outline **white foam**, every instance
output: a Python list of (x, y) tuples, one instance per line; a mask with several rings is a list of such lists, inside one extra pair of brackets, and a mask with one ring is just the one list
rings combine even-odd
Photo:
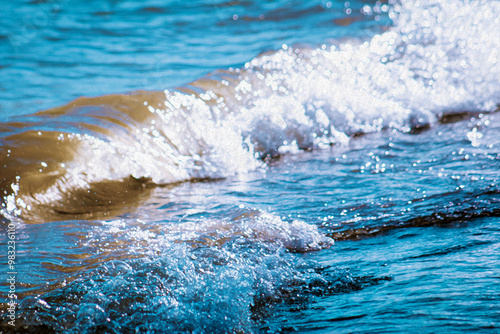
[[(320, 149), (335, 144), (345, 144), (353, 134), (379, 131), (388, 127), (406, 131), (415, 126), (434, 123), (441, 114), (463, 111), (493, 111), (500, 100), (500, 68), (499, 63), (500, 35), (496, 33), (499, 21), (500, 7), (499, 2), (426, 0), (417, 2), (407, 1), (397, 4), (391, 14), (395, 23), (394, 27), (368, 41), (348, 40), (334, 46), (315, 49), (286, 47), (278, 51), (255, 58), (240, 69), (229, 73), (237, 77), (230, 82), (223, 79), (212, 84), (198, 95), (172, 91), (165, 91), (165, 108), (150, 110), (156, 118), (151, 131), (142, 132), (129, 141), (116, 138), (110, 144), (115, 152), (103, 151), (102, 156), (111, 157), (105, 165), (99, 156), (94, 175), (103, 175), (107, 178), (128, 173), (138, 177), (145, 176), (162, 183), (194, 178), (219, 177), (244, 173), (263, 165), (258, 159), (267, 154), (293, 153), (301, 149)], [(120, 166), (115, 172), (112, 166)]]

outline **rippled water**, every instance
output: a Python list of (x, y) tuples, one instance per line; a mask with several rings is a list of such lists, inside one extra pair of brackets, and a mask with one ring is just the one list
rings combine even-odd
[[(6, 2), (0, 16), (0, 47), (2, 76), (8, 79), (1, 82), (0, 120), (4, 120), (10, 115), (26, 114), (61, 105), (81, 96), (98, 96), (110, 93), (122, 93), (135, 90), (161, 90), (178, 86), (197, 79), (211, 71), (240, 66), (262, 52), (279, 49), (284, 44), (323, 44), (330, 40), (347, 36), (372, 36), (371, 29), (380, 30), (379, 25), (390, 23), (379, 4), (377, 12), (373, 12), (374, 2), (366, 2), (368, 16), (361, 13), (365, 2), (299, 1), (284, 0), (271, 2), (249, 1), (214, 1), (208, 0), (186, 1), (93, 1), (79, 2), (71, 0), (27, 1), (16, 0)], [(346, 9), (352, 14), (346, 16)]]
[(7, 4), (1, 15), (2, 89), (0, 135), (2, 247), (7, 255), (9, 225), (16, 228), (16, 326), (9, 324), (9, 266), (1, 264), (2, 332), (127, 333), (265, 333), (440, 332), (500, 332), (500, 194), (498, 169), (500, 161), (500, 93), (499, 38), (500, 5), (493, 1), (421, 1), (381, 2), (291, 1), (101, 2), (75, 3), (68, 1)]

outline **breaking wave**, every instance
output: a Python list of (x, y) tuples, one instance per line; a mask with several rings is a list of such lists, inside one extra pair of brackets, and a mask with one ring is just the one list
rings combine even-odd
[(283, 154), (347, 144), (352, 138), (362, 134), (390, 129), (406, 132), (427, 127), (453, 114), (495, 112), (500, 100), (499, 79), (500, 39), (495, 32), (500, 23), (500, 3), (483, 1), (406, 1), (393, 4), (390, 15), (394, 26), (368, 40), (349, 39), (317, 47), (296, 47), (284, 45), (280, 50), (265, 53), (250, 61), (241, 68), (220, 70), (183, 87), (157, 92), (140, 91), (127, 94), (78, 99), (64, 106), (17, 118), (0, 125), (0, 164), (4, 166), (0, 183), (3, 193), (3, 216), (26, 215), (40, 207), (56, 213), (83, 214), (133, 201), (151, 187), (185, 181), (229, 177), (264, 168), (268, 159)]

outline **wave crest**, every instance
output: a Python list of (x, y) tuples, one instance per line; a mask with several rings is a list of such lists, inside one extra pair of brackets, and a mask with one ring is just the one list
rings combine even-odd
[[(45, 111), (1, 125), (0, 162), (4, 169), (0, 186), (4, 192), (3, 215), (21, 214), (37, 206), (46, 206), (52, 211), (76, 204), (84, 192), (91, 202), (96, 200), (96, 185), (113, 183), (116, 193), (128, 194), (130, 180), (140, 180), (138, 189), (188, 180), (226, 177), (265, 167), (264, 158), (301, 150), (320, 149), (346, 144), (355, 136), (389, 128), (407, 132), (417, 128), (423, 128), (450, 114), (466, 112), (490, 112), (495, 110), (500, 100), (498, 54), (500, 39), (493, 33), (499, 24), (500, 4), (496, 2), (443, 1), (428, 0), (416, 2), (403, 1), (394, 5), (391, 16), (395, 23), (393, 27), (369, 40), (344, 40), (333, 45), (316, 48), (303, 48), (284, 46), (280, 50), (263, 54), (238, 69), (220, 70), (181, 88), (162, 92), (136, 92), (126, 95), (111, 95), (94, 98), (80, 98), (65, 106)], [(81, 209), (90, 213), (96, 205)], [(120, 202), (112, 195), (109, 202)]]

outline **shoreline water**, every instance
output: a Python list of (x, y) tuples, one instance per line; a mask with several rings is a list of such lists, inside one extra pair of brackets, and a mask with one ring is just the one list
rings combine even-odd
[[(228, 47), (213, 61), (215, 71), (175, 90), (163, 81), (160, 89), (77, 99), (68, 104), (26, 116), (9, 116), (0, 126), (0, 154), (3, 225), (15, 224), (15, 293), (18, 299), (14, 332), (151, 332), (164, 333), (265, 332), (288, 333), (448, 331), (494, 331), (498, 329), (498, 243), (500, 138), (498, 38), (491, 33), (498, 24), (498, 2), (424, 0), (417, 3), (405, 0), (398, 2), (304, 2), (301, 7), (290, 7), (287, 1), (264, 4), (252, 1), (227, 3), (222, 16), (213, 21), (191, 8), (137, 4), (128, 0), (113, 10), (81, 4), (78, 18), (63, 8), (52, 33), (56, 44), (95, 22), (95, 41), (102, 41), (112, 27), (138, 45), (152, 38), (147, 29), (129, 35), (131, 18), (156, 18), (156, 25), (172, 19), (174, 31), (185, 37), (203, 22), (203, 40), (186, 38), (188, 50), (202, 53), (197, 44), (219, 52), (222, 40)], [(131, 59), (120, 58), (123, 50), (141, 50), (109, 43), (109, 62), (95, 68), (113, 81), (117, 58), (130, 66)], [(229, 41), (254, 51), (271, 50), (237, 66), (227, 65), (243, 53), (232, 54)], [(2, 303), (0, 331), (11, 332), (8, 304)], [(178, 62), (179, 77), (206, 71), (205, 65), (193, 70), (188, 63)], [(0, 266), (2, 299), (10, 290), (7, 266)], [(79, 73), (93, 67), (83, 61), (70, 80), (81, 90)], [(293, 46), (293, 34), (299, 43), (310, 36), (321, 41), (313, 46)], [(38, 64), (53, 69), (54, 57)], [(323, 36), (330, 30), (335, 41), (329, 44)], [(53, 81), (47, 80), (38, 92), (49, 90)], [(7, 244), (11, 234), (4, 232), (0, 244)], [(82, 90), (89, 94), (107, 85)], [(80, 28), (58, 30), (73, 23)], [(160, 78), (166, 72), (160, 66), (156, 72)], [(121, 81), (130, 82), (138, 77), (131, 75)], [(224, 30), (227, 38), (215, 39)]]

